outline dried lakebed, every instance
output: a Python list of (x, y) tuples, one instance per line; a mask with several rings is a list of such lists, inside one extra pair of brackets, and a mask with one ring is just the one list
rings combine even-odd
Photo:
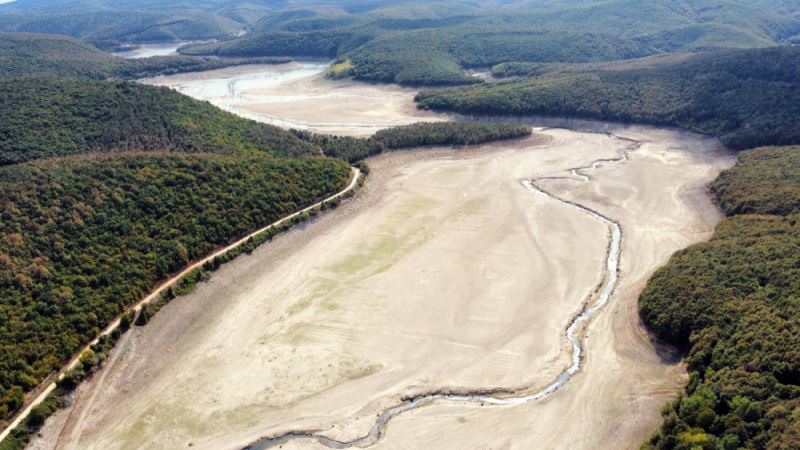
[(240, 66), (210, 71), (162, 76), (141, 80), (142, 83), (171, 87), (189, 96), (210, 102), (219, 107), (244, 117), (278, 126), (332, 134), (363, 136), (370, 135), (381, 128), (423, 121), (446, 121), (446, 116), (417, 110), (413, 101), (416, 90), (392, 85), (368, 84), (347, 80), (332, 80), (324, 77), (330, 62), (324, 61), (300, 61), (285, 64)]
[[(648, 275), (676, 250), (708, 237), (718, 219), (704, 186), (733, 161), (713, 140), (675, 131), (633, 127), (610, 130), (619, 136), (554, 129), (542, 130), (529, 139), (458, 151), (439, 149), (382, 155), (370, 161), (373, 170), (364, 193), (342, 208), (224, 267), (195, 292), (170, 304), (146, 327), (134, 330), (105, 371), (77, 392), (72, 409), (57, 413), (33, 448), (53, 448), (57, 435), (74, 437), (56, 445), (64, 448), (241, 448), (263, 439), (303, 431), (344, 443), (380, 432), (380, 438), (360, 442), (379, 448), (545, 448), (635, 447), (654, 429), (660, 407), (683, 383), (683, 368), (658, 353), (637, 320), (636, 297)], [(381, 415), (407, 400), (433, 395), (449, 396), (393, 417), (388, 427), (376, 427)], [(613, 218), (625, 235), (620, 242), (619, 276), (614, 287), (609, 274), (613, 225), (603, 219)], [(573, 377), (554, 394), (530, 403), (519, 397), (545, 392), (564, 372)], [(571, 169), (618, 158), (632, 145), (628, 138), (642, 143), (630, 158), (571, 173)], [(317, 439), (293, 439), (282, 443), (282, 448), (326, 447)], [(566, 329), (583, 312), (593, 316), (589, 325)], [(548, 195), (530, 191), (524, 180), (531, 180)], [(486, 407), (496, 398), (515, 406)], [(597, 311), (606, 290), (612, 288), (607, 305)], [(574, 350), (580, 341), (581, 358)]]
[[(263, 438), (252, 445), (247, 446), (244, 450), (263, 450), (292, 440), (312, 439), (326, 446), (337, 449), (372, 445), (382, 437), (385, 428), (390, 420), (399, 415), (438, 400), (508, 406), (519, 405), (544, 398), (554, 393), (572, 378), (580, 367), (582, 348), (582, 342), (578, 332), (597, 312), (607, 304), (617, 284), (622, 234), (619, 223), (591, 209), (574, 202), (563, 200), (538, 187), (533, 180), (523, 180), (522, 183), (525, 188), (562, 204), (573, 207), (606, 224), (610, 230), (610, 239), (606, 255), (605, 273), (600, 284), (590, 297), (597, 297), (594, 301), (590, 301), (568, 326), (565, 335), (571, 347), (571, 364), (550, 384), (543, 389), (531, 393), (525, 392), (513, 392), (496, 389), (491, 393), (482, 390), (462, 393), (438, 392), (405, 399), (401, 404), (388, 409), (378, 415), (375, 423), (367, 435), (351, 441), (345, 442), (332, 439), (324, 435), (300, 431), (293, 431), (272, 437)], [(594, 161), (589, 166), (570, 169), (570, 173), (584, 182), (589, 181), (589, 176), (583, 173), (588, 169), (597, 169), (600, 163), (626, 161), (628, 157), (628, 151), (638, 147), (639, 143), (635, 143), (622, 152), (620, 157)], [(555, 177), (544, 177), (541, 179), (559, 179)]]

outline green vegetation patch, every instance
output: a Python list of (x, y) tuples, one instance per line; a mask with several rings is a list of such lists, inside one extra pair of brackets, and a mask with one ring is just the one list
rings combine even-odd
[(319, 135), (303, 131), (292, 130), (300, 138), (320, 146), (326, 155), (344, 159), (352, 163), (385, 151), (424, 146), (445, 145), (472, 145), (495, 141), (511, 139), (528, 136), (533, 132), (529, 126), (486, 122), (437, 122), (431, 123), (422, 122), (413, 124), (384, 129), (377, 132), (370, 138), (366, 139), (350, 137)]
[[(0, 203), (3, 207), (0, 225), (0, 349), (0, 418), (18, 410), (25, 394), (66, 361), (126, 307), (138, 300), (162, 279), (215, 248), (251, 230), (264, 225), (342, 189), (349, 180), (350, 169), (344, 161), (324, 158), (288, 158), (265, 155), (237, 156), (202, 154), (172, 154), (124, 153), (63, 158), (16, 165), (0, 169)], [(198, 281), (195, 275), (176, 287), (176, 295)]]
[(350, 76), (354, 73), (354, 67), (350, 59), (346, 59), (342, 61), (335, 63), (329, 68), (328, 72), (328, 76), (335, 79)]
[(721, 205), (727, 215), (744, 214), (775, 214), (779, 215), (800, 214), (800, 147), (769, 147), (744, 152), (739, 155), (739, 163), (734, 167), (722, 173), (712, 184), (712, 190), (719, 199)]
[(147, 86), (124, 82), (85, 81), (47, 78), (0, 79), (0, 98), (4, 99), (0, 106), (0, 165), (12, 164), (39, 158), (90, 152), (127, 151), (166, 151), (236, 153), (258, 150), (295, 155), (318, 153), (318, 148), (276, 127), (241, 118), (204, 102), (195, 100), (167, 88)]
[(800, 47), (776, 47), (765, 49), (745, 50), (700, 54), (688, 60), (664, 64), (654, 68), (613, 70), (581, 70), (577, 68), (534, 79), (499, 84), (421, 92), (416, 99), (421, 108), (470, 114), (519, 115), (530, 114), (590, 118), (677, 126), (718, 136), (728, 146), (739, 149), (762, 145), (784, 145), (800, 143), (800, 129), (796, 125), (800, 112)]
[[(665, 266), (653, 275), (639, 299), (641, 317), (658, 337), (688, 350), (687, 363), (691, 378), (685, 393), (662, 410), (664, 420), (659, 430), (643, 447), (657, 449), (787, 449), (800, 447), (800, 321), (800, 217), (796, 213), (800, 198), (796, 173), (797, 147), (759, 149), (743, 153), (737, 166), (723, 173), (714, 183), (714, 189), (729, 217), (719, 224), (710, 242), (698, 244), (676, 253)], [(746, 214), (752, 212), (769, 213), (774, 215)]]

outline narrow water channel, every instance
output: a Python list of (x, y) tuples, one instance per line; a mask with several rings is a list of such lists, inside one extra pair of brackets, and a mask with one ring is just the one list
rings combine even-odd
[(488, 392), (479, 390), (463, 393), (435, 392), (406, 398), (399, 404), (385, 410), (379, 415), (368, 433), (364, 436), (348, 441), (340, 441), (315, 432), (297, 430), (263, 438), (247, 446), (242, 450), (263, 450), (293, 440), (315, 440), (326, 447), (339, 449), (370, 446), (381, 439), (389, 422), (394, 418), (404, 413), (438, 401), (468, 403), (504, 406), (520, 405), (544, 398), (554, 393), (567, 383), (580, 368), (584, 350), (580, 332), (583, 326), (607, 304), (617, 285), (621, 250), (622, 232), (620, 224), (615, 220), (579, 203), (560, 198), (538, 186), (536, 182), (542, 180), (563, 179), (583, 183), (588, 182), (590, 178), (586, 171), (598, 168), (601, 164), (627, 161), (629, 152), (638, 148), (639, 142), (633, 143), (616, 158), (595, 160), (587, 166), (568, 169), (572, 177), (546, 177), (521, 181), (522, 186), (531, 192), (585, 213), (606, 225), (609, 230), (609, 242), (607, 247), (603, 277), (590, 299), (585, 304), (584, 308), (570, 323), (566, 330), (565, 335), (571, 347), (571, 364), (563, 371), (546, 387), (537, 390), (497, 391)]

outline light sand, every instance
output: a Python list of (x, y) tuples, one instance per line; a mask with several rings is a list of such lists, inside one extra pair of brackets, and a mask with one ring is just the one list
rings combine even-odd
[(142, 44), (132, 49), (113, 53), (113, 55), (125, 58), (132, 59), (148, 58), (148, 57), (173, 55), (177, 53), (177, 49), (181, 46), (189, 43), (188, 41), (183, 43), (162, 43)]
[(610, 163), (591, 173), (593, 181), (577, 188), (572, 182), (556, 181), (544, 185), (553, 193), (596, 209), (620, 222), (624, 231), (620, 287), (608, 309), (590, 325), (586, 345), (587, 359), (581, 373), (556, 394), (540, 402), (513, 408), (486, 408), (447, 404), (427, 408), (402, 416), (392, 423), (379, 448), (520, 448), (637, 448), (655, 429), (659, 420), (658, 410), (686, 382), (683, 366), (673, 363), (668, 353), (659, 355), (638, 320), (636, 299), (648, 276), (676, 250), (709, 237), (717, 215), (705, 192), (705, 186), (721, 168), (731, 164), (731, 158), (712, 151), (714, 142), (678, 132), (631, 128), (616, 131), (621, 135), (648, 141), (623, 164)]
[(163, 76), (141, 80), (142, 83), (172, 87), (185, 94), (198, 99), (209, 101), (217, 106), (245, 117), (279, 126), (340, 135), (367, 136), (382, 128), (424, 121), (446, 121), (446, 116), (429, 112), (417, 110), (413, 101), (416, 90), (393, 85), (360, 83), (349, 80), (331, 80), (324, 76), (329, 62), (312, 62), (304, 61), (275, 65), (240, 66), (211, 71)]
[[(365, 434), (379, 411), (398, 402), (401, 396), (445, 388), (464, 389), (544, 385), (568, 365), (569, 353), (562, 332), (600, 278), (607, 242), (607, 227), (587, 215), (522, 188), (520, 179), (568, 175), (567, 169), (617, 155), (628, 143), (608, 136), (553, 129), (524, 141), (488, 145), (468, 151), (435, 150), (384, 155), (369, 161), (373, 171), (365, 194), (335, 213), (227, 265), (197, 291), (168, 305), (146, 328), (136, 330), (118, 350), (106, 373), (79, 390), (76, 408), (59, 413), (33, 447), (50, 448), (54, 436), (61, 434), (60, 448), (220, 448), (237, 448), (263, 436), (297, 429), (322, 430), (341, 440)], [(585, 204), (620, 222), (624, 230), (620, 284), (609, 305), (589, 326), (584, 367), (564, 388), (545, 400), (511, 408), (439, 403), (393, 419), (380, 446), (387, 448), (634, 448), (654, 430), (660, 406), (675, 394), (685, 377), (681, 365), (660, 358), (637, 320), (636, 297), (648, 275), (676, 250), (709, 236), (718, 217), (703, 187), (733, 158), (715, 151), (715, 141), (683, 133), (631, 127), (617, 133), (647, 142), (624, 163), (610, 163), (590, 172), (590, 182), (549, 181), (539, 184), (555, 194)], [(285, 446), (305, 448), (316, 444), (298, 440)]]

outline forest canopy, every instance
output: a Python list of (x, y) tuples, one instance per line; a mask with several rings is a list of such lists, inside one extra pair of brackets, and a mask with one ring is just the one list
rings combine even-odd
[(698, 244), (676, 253), (665, 266), (653, 275), (639, 299), (641, 317), (660, 339), (688, 349), (687, 363), (691, 378), (685, 394), (664, 408), (662, 426), (645, 447), (657, 449), (733, 449), (744, 448), (787, 449), (800, 447), (800, 337), (800, 226), (797, 208), (800, 198), (797, 188), (797, 147), (772, 147), (743, 152), (736, 167), (722, 173), (712, 186), (728, 216), (719, 224), (710, 242)]
[(86, 81), (49, 78), (10, 78), (0, 80), (0, 154), (0, 165), (18, 163), (33, 159), (89, 152), (126, 151), (170, 151), (232, 153), (258, 150), (297, 155), (318, 153), (319, 149), (276, 127), (241, 118), (204, 102), (192, 99), (167, 88), (123, 82)]
[(349, 181), (350, 168), (343, 161), (320, 157), (300, 158), (254, 154), (250, 156), (229, 155), (129, 152), (50, 159), (0, 168), (0, 243), (0, 376), (0, 418), (18, 409), (25, 394), (58, 368), (130, 304), (140, 299), (163, 278), (216, 247), (342, 189)]
[(728, 51), (695, 55), (688, 59), (643, 69), (566, 70), (535, 78), (497, 84), (421, 92), (416, 98), (421, 108), (470, 114), (493, 115), (542, 115), (575, 117), (676, 126), (717, 136), (729, 147), (743, 149), (764, 145), (784, 145), (800, 143), (800, 129), (796, 126), (800, 111), (800, 47), (775, 47), (766, 49)]
[(303, 131), (294, 130), (295, 135), (320, 146), (326, 155), (341, 158), (353, 163), (388, 150), (395, 150), (426, 146), (440, 146), (473, 145), (528, 136), (532, 133), (531, 126), (485, 122), (421, 122), (413, 124), (388, 128), (379, 131), (369, 138), (359, 138), (344, 136), (319, 135)]
[(779, 215), (800, 214), (800, 147), (774, 147), (762, 148), (745, 152), (739, 155), (739, 163), (733, 168), (722, 173), (712, 184), (712, 190), (719, 200), (723, 209), (727, 215), (746, 214), (770, 214)]

